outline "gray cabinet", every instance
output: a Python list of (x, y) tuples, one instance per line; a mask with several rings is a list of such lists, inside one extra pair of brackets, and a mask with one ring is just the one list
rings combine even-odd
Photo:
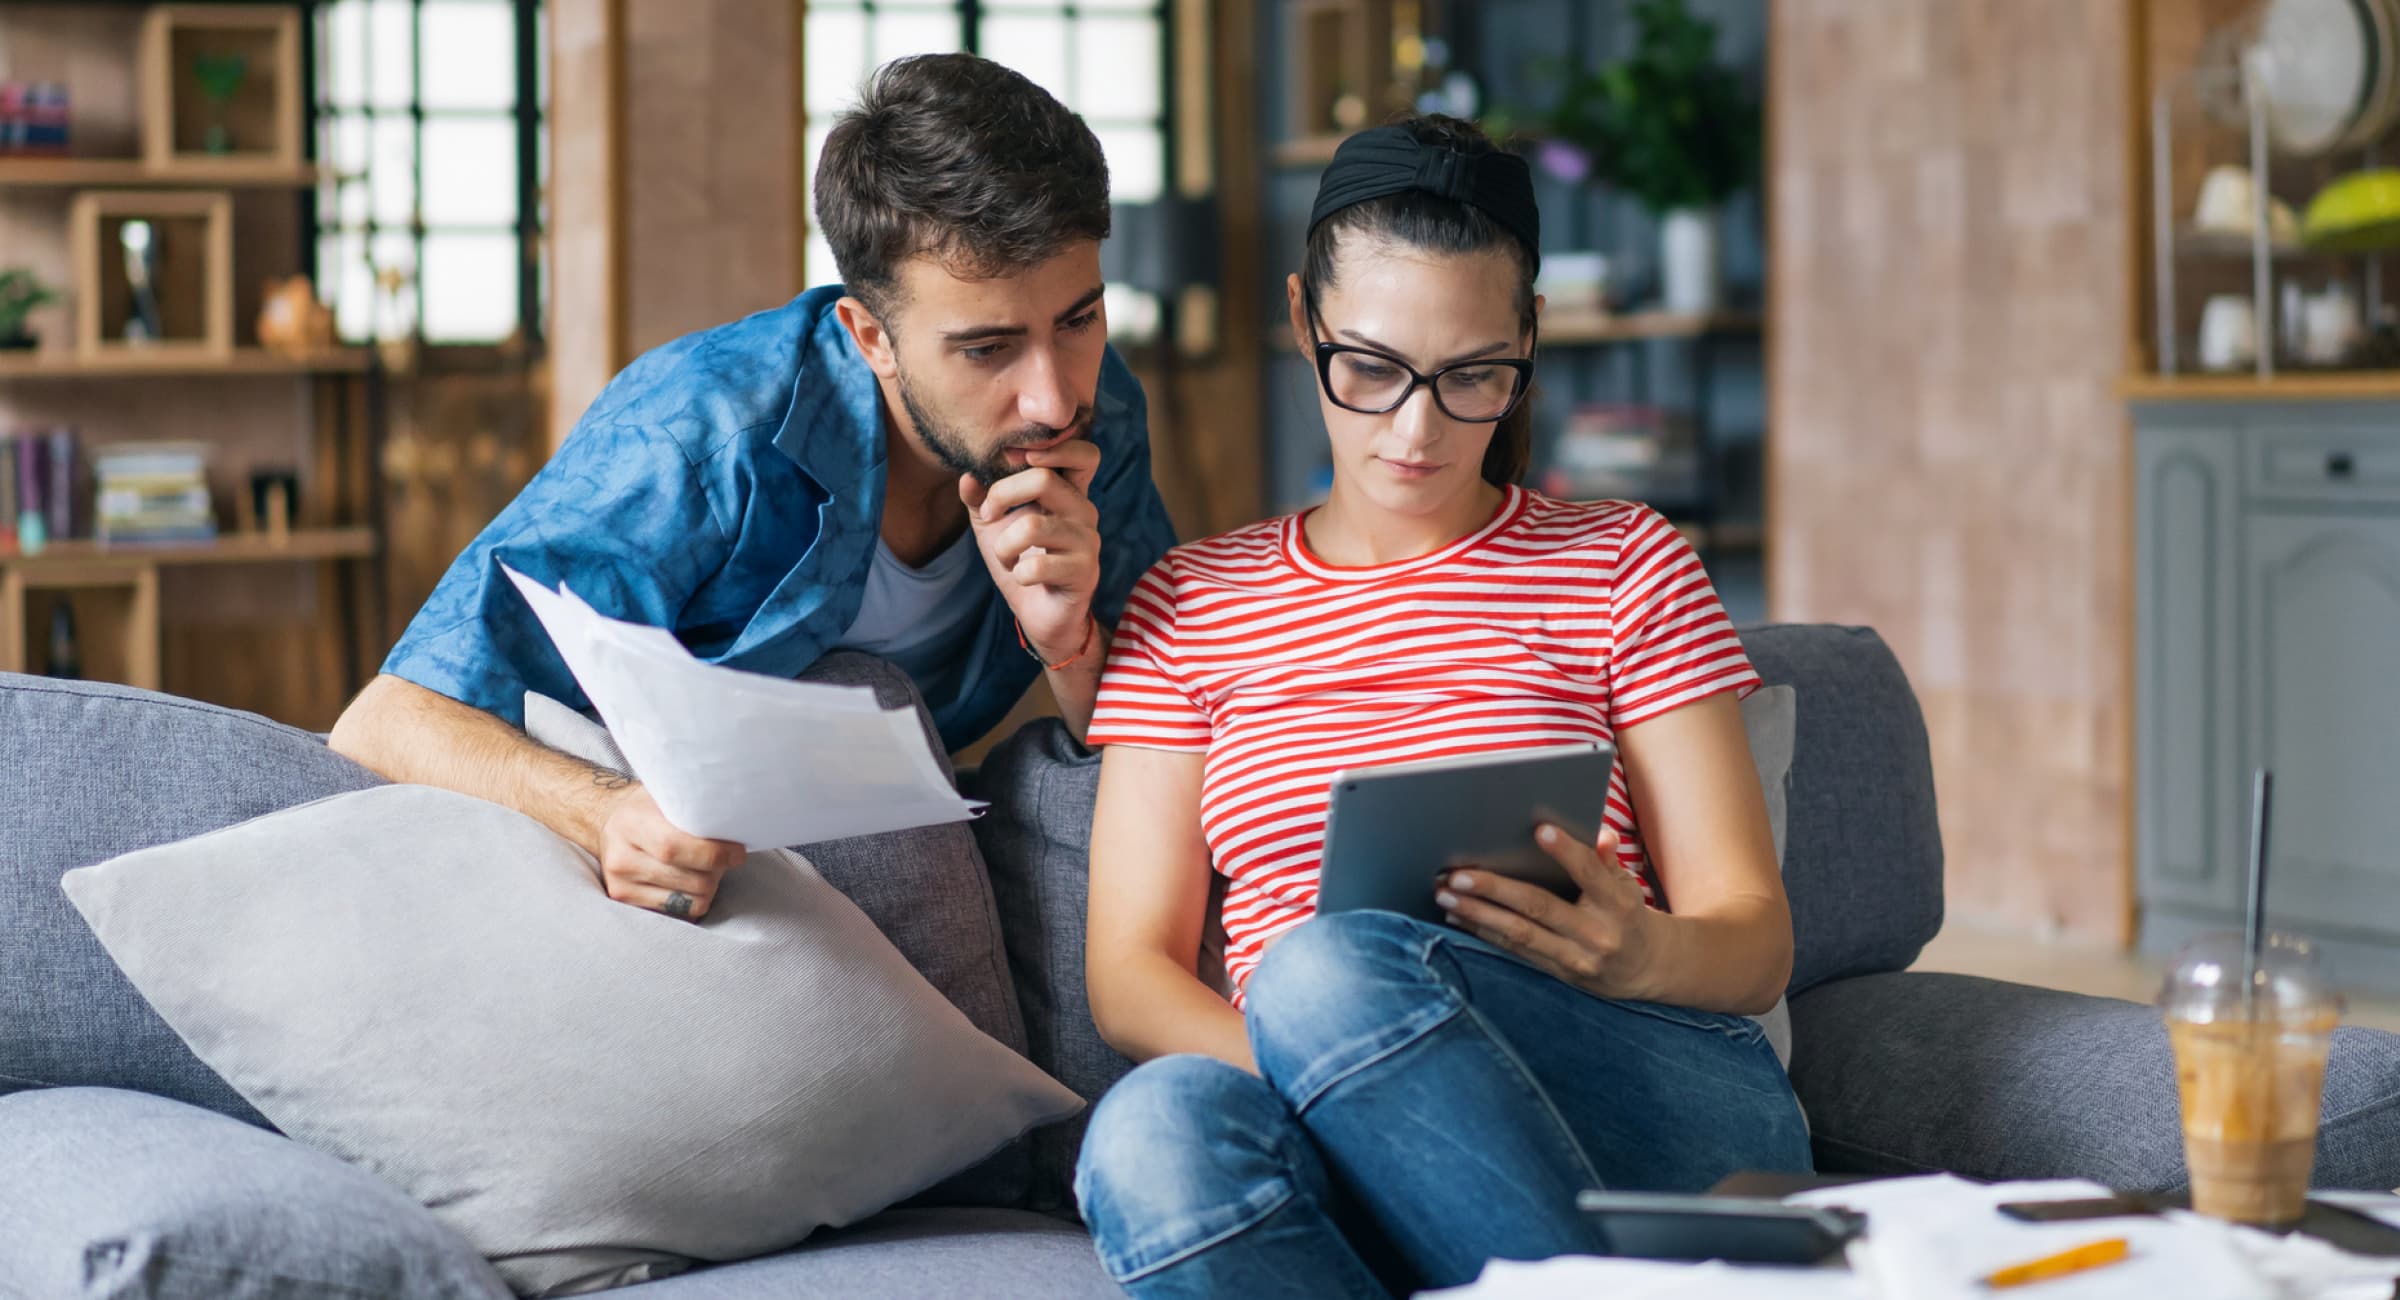
[(2276, 773), (2272, 901), (2277, 915), (2309, 927), (2400, 932), (2400, 516), (2364, 517), (2287, 512), (2257, 512), (2245, 525), (2242, 563), (2246, 625), (2242, 679), (2249, 761), (2262, 761)]
[(2239, 501), (2238, 435), (2231, 429), (2143, 430), (2138, 439), (2137, 639), (2140, 675), (2136, 733), (2138, 878), (2144, 901), (2167, 901), (2214, 909), (2237, 905), (2243, 892), (2239, 856), (2227, 853), (2241, 835), (2233, 805), (2240, 780), (2235, 700), (2238, 590), (2235, 565)]
[(2240, 925), (2247, 863), (2250, 771), (2263, 762), (2277, 773), (2270, 919), (2320, 940), (2336, 979), (2357, 987), (2400, 990), (2400, 412), (2390, 408), (2220, 405), (2136, 410), (2136, 837), (2143, 948), (2162, 953), (2199, 931)]

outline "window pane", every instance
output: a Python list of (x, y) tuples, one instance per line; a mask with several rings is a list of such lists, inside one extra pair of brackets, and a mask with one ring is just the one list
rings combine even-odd
[(1122, 284), (1110, 283), (1103, 288), (1110, 341), (1132, 346), (1148, 345), (1158, 339), (1162, 320), (1162, 304), (1157, 295)]
[(429, 110), (507, 110), (515, 105), (516, 45), (513, 13), (506, 0), (426, 0), (422, 12), (422, 104)]
[(550, 86), (551, 64), (547, 4), (536, 4), (534, 25), (536, 84), (535, 106), (546, 113), (550, 102)]
[(1078, 113), (1091, 117), (1153, 119), (1161, 116), (1161, 81), (1163, 73), (1159, 26), (1155, 19), (1134, 17), (1090, 17), (1077, 22), (1077, 84), (1075, 97), (1067, 101)]
[(804, 256), (804, 280), (811, 286), (838, 282), (839, 277), (832, 258), (829, 245), (825, 242), (815, 215), (814, 177), (817, 163), (830, 130), (829, 124), (812, 123), (806, 131), (804, 160), (808, 175), (804, 180), (804, 200), (808, 205), (808, 223), (809, 235)]
[(808, 241), (805, 266), (807, 283), (812, 287), (840, 283), (840, 276), (829, 245), (822, 235), (812, 231)]
[[(983, 7), (987, 10), (1029, 10), (1055, 12), (1062, 10), (1067, 0), (984, 0)], [(1092, 7), (1087, 0), (1083, 0), (1079, 7), (1087, 8)]]
[(363, 103), (367, 87), (367, 0), (337, 0), (324, 9), (320, 30), (321, 49), (318, 94), (323, 103), (339, 107), (354, 107)]
[(993, 14), (981, 24), (982, 54), (1019, 72), (1073, 107), (1066, 76), (1068, 35), (1066, 19), (1055, 16)]
[(515, 330), (518, 321), (519, 245), (514, 235), (429, 232), (425, 239), (423, 284), (424, 334), (428, 343), (491, 343), (505, 338)]
[(957, 51), (963, 47), (962, 23), (955, 12), (903, 12), (878, 12), (874, 19), (874, 57), (877, 64), (912, 54)]
[(427, 120), (423, 127), (423, 220), (429, 225), (512, 225), (517, 217), (517, 154), (514, 124), (509, 118), (467, 118)]
[(1097, 128), (1096, 133), (1110, 167), (1111, 199), (1122, 202), (1146, 202), (1156, 200), (1164, 190), (1164, 153), (1162, 136), (1158, 128)]
[(369, 127), (363, 115), (348, 114), (321, 118), (318, 125), (317, 157), (343, 179), (320, 188), (319, 220), (357, 226), (367, 220), (368, 191), (361, 178), (368, 165)]
[(372, 296), (374, 328), (379, 338), (401, 338), (409, 336), (416, 326), (419, 295), (416, 274), (416, 249), (413, 235), (405, 232), (381, 232), (373, 236), (370, 246), (373, 262), (375, 292)]
[(868, 65), (866, 18), (858, 12), (825, 11), (811, 5), (806, 15), (804, 66), (806, 110), (812, 115), (831, 112), (854, 102)]
[(406, 110), (414, 99), (414, 22), (410, 0), (373, 0), (367, 32), (367, 64), (369, 73), (365, 101), (374, 107)]
[(414, 174), (416, 138), (413, 123), (407, 118), (377, 118), (372, 124), (372, 149), (366, 170), (371, 199), (371, 218), (379, 224), (405, 226), (415, 221), (416, 202)]
[(365, 257), (366, 237), (359, 232), (325, 234), (319, 238), (317, 284), (319, 293), (334, 311), (340, 336), (347, 342), (364, 342), (373, 336), (373, 272)]

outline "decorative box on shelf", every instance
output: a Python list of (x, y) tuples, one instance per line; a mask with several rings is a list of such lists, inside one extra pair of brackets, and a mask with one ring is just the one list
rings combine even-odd
[(180, 178), (204, 179), (221, 172), (254, 173), (263, 166), (299, 171), (304, 165), (300, 11), (296, 7), (168, 4), (152, 7), (145, 16), (141, 51), (144, 156), (151, 171)]
[(71, 226), (75, 279), (78, 351), (85, 357), (174, 365), (233, 356), (232, 224), (230, 196), (222, 191), (114, 191), (80, 193), (72, 205)]

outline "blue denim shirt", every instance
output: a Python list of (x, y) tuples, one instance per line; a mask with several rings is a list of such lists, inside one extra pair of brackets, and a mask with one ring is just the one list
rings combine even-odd
[[(698, 659), (777, 676), (796, 677), (832, 647), (857, 615), (880, 527), (887, 454), (880, 387), (833, 311), (840, 287), (819, 287), (778, 308), (673, 341), (635, 360), (598, 396), (557, 454), (453, 563), (382, 669), (519, 725), (527, 689), (589, 708), (543, 628), (500, 569), (502, 562), (552, 586), (562, 581), (604, 615), (670, 629)], [(1176, 540), (1151, 477), (1143, 392), (1113, 348), (1101, 369), (1092, 432), (1103, 459), (1090, 489), (1103, 540), (1095, 614), (1113, 626), (1135, 582)], [(986, 733), (1015, 705), (1040, 669), (1017, 642), (1013, 616), (983, 568), (961, 597), (981, 603), (980, 627), (953, 689), (927, 701), (945, 743), (957, 749)]]

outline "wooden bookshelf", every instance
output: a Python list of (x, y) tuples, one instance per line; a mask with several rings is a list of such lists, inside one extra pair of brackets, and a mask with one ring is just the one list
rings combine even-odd
[[(140, 158), (0, 157), (0, 188), (15, 187), (99, 188), (136, 188), (190, 184), (194, 178), (188, 170), (158, 170)], [(206, 184), (224, 188), (314, 188), (333, 176), (331, 169), (314, 165), (290, 166), (276, 162), (243, 162), (221, 165), (207, 172)]]
[(76, 540), (51, 543), (34, 555), (0, 554), (0, 672), (32, 672), (36, 656), (31, 643), (41, 635), (48, 604), (67, 599), (78, 610), (79, 640), (87, 661), (85, 675), (151, 690), (162, 689), (163, 640), (159, 606), (162, 570), (172, 567), (351, 560), (374, 556), (377, 538), (365, 527), (290, 531), (279, 538), (268, 534), (232, 534), (206, 542), (123, 544)]
[(154, 357), (127, 351), (92, 358), (68, 349), (0, 353), (0, 381), (142, 376), (177, 377), (237, 376), (302, 376), (322, 374), (360, 374), (370, 369), (369, 349), (345, 348), (296, 358), (253, 347), (237, 348), (215, 357), (167, 354)]
[(276, 562), (299, 562), (367, 558), (378, 550), (375, 535), (366, 527), (291, 530), (280, 542), (266, 533), (230, 533), (205, 542), (116, 543), (83, 539), (53, 542), (34, 555), (0, 553), (0, 568), (16, 568), (34, 577), (53, 576), (70, 570), (98, 572), (110, 570)]
[(1678, 313), (1647, 311), (1620, 314), (1584, 311), (1544, 312), (1540, 326), (1540, 341), (1545, 344), (1585, 344), (1660, 338), (1693, 338), (1702, 336), (1758, 333), (1763, 327), (1763, 316), (1758, 312), (1722, 311), (1707, 313)]
[(2400, 398), (2400, 370), (2322, 371), (2279, 371), (2263, 382), (2254, 372), (2246, 370), (2237, 373), (2156, 375), (2131, 373), (2118, 381), (2119, 396), (2132, 401), (2207, 401), (2356, 400)]

